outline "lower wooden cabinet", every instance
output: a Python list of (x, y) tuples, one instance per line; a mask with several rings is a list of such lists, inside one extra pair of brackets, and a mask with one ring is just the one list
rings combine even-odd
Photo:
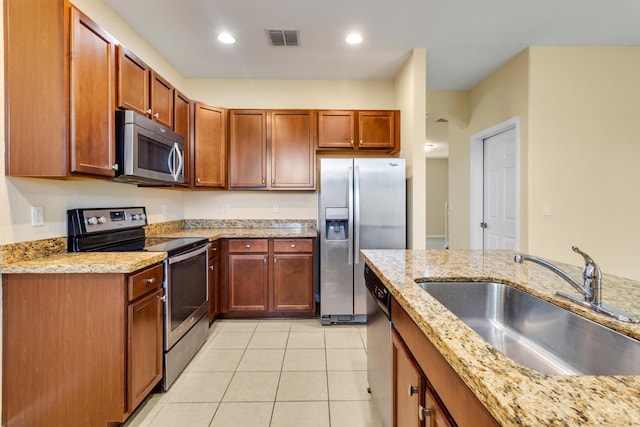
[(163, 325), (162, 319), (163, 309), (162, 299), (163, 295), (163, 288), (157, 288), (128, 306), (128, 340), (129, 344), (127, 369), (128, 377), (128, 407), (132, 410), (138, 406), (152, 390), (162, 377), (163, 361), (162, 363)]
[(393, 425), (396, 427), (421, 427), (421, 421), (419, 415), (419, 409), (425, 393), (425, 377), (417, 365), (417, 364), (395, 330), (392, 330), (392, 349), (393, 395)]
[(9, 427), (26, 426), (58, 426), (73, 427), (118, 425), (123, 422), (162, 378), (162, 265), (158, 264), (135, 274), (6, 274), (2, 276), (3, 298), (3, 384), (2, 425)]
[(309, 285), (314, 284), (314, 269), (313, 240), (309, 239), (293, 240), (273, 240), (273, 265), (272, 310), (280, 312), (295, 311), (311, 312), (315, 310), (314, 301), (314, 287)]
[(393, 353), (393, 377), (394, 427), (416, 426), (435, 427), (463, 426), (498, 427), (498, 423), (480, 402), (396, 300), (392, 299), (391, 313), (394, 326), (392, 335)]
[(231, 239), (222, 241), (220, 289), (220, 309), (222, 317), (266, 317), (289, 316), (315, 316), (315, 260), (314, 239)]

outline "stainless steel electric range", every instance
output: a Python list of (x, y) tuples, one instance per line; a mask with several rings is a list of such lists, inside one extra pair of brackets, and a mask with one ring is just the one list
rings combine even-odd
[(67, 211), (68, 252), (118, 252), (137, 251), (168, 252), (168, 258), (163, 262), (164, 268), (163, 288), (165, 293), (164, 304), (164, 364), (163, 389), (167, 390), (177, 378), (207, 338), (208, 324), (208, 238), (173, 238), (145, 237), (144, 226), (148, 225), (145, 207), (130, 207), (128, 208), (105, 208), (75, 209)]

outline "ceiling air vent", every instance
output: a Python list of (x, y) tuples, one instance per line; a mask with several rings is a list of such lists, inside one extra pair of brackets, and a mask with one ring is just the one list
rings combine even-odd
[(275, 46), (299, 46), (299, 30), (273, 29), (266, 29), (267, 36), (269, 40), (270, 45)]

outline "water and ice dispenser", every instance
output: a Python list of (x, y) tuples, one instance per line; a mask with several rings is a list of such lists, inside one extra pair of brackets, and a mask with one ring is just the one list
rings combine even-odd
[(338, 208), (326, 207), (325, 212), (326, 240), (344, 240), (348, 239), (349, 216), (349, 212), (348, 208)]

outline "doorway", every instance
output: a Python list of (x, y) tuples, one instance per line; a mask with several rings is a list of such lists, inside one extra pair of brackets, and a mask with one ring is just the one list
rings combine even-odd
[(519, 204), (520, 198), (519, 189), (520, 175), (519, 148), (520, 120), (516, 117), (473, 135), (471, 139), (471, 152), (470, 249), (504, 249), (519, 250)]

